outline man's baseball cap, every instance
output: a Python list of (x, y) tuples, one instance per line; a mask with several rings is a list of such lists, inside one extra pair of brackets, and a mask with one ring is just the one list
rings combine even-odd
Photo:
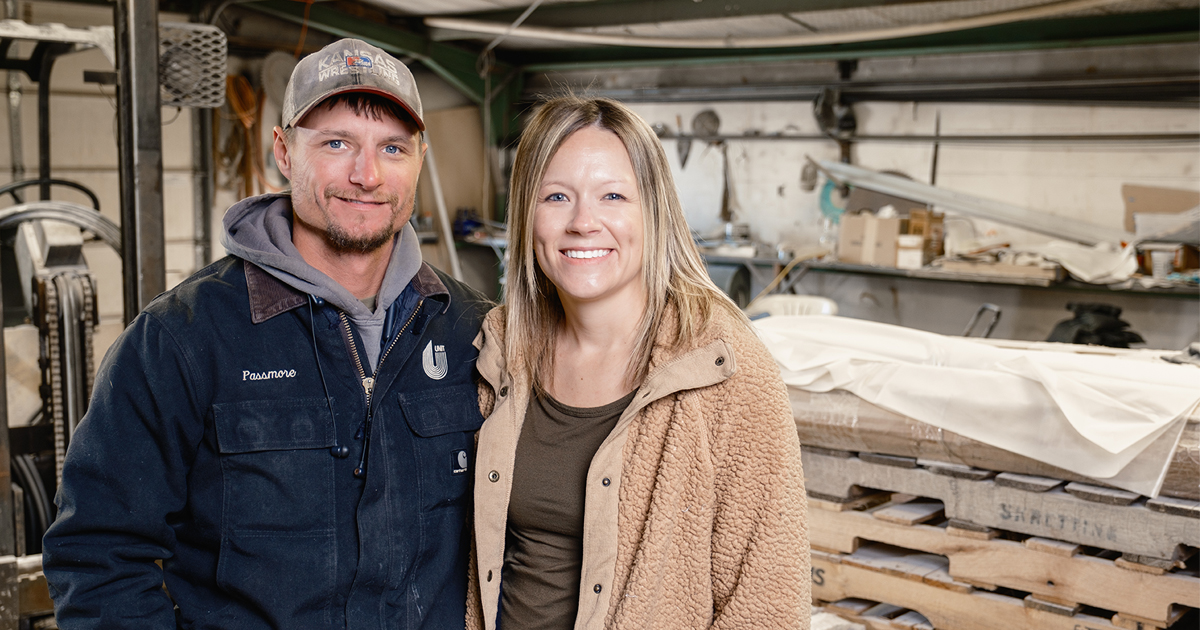
[(301, 59), (294, 69), (286, 88), (282, 110), (283, 128), (291, 128), (314, 107), (332, 95), (349, 92), (364, 92), (382, 95), (397, 103), (410, 114), (421, 131), (425, 130), (420, 99), (414, 78), (406, 66), (384, 51), (361, 40), (343, 39)]

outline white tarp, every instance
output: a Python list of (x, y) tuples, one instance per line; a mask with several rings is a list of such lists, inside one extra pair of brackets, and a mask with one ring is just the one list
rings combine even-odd
[(777, 361), (787, 384), (816, 393), (844, 389), (878, 406), (985, 443), (1147, 496), (1156, 496), (1189, 413), (1200, 403), (1200, 367), (1054, 350), (1018, 350), (891, 325), (833, 316), (774, 316), (754, 322), (759, 334)]
[(1058, 262), (1073, 276), (1084, 282), (1099, 284), (1110, 284), (1128, 280), (1138, 269), (1135, 248), (1131, 245), (1123, 248), (1113, 243), (1099, 243), (1091, 247), (1065, 241), (1054, 240), (1041, 245), (1025, 245), (1015, 249), (1024, 252), (1033, 252), (1048, 260)]

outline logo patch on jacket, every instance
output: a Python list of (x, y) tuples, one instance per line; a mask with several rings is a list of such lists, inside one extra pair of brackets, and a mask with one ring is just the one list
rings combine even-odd
[(444, 345), (435, 345), (431, 340), (424, 349), (422, 355), (422, 363), (423, 369), (427, 376), (434, 380), (441, 380), (448, 374), (448, 362)]
[(451, 453), (451, 471), (453, 475), (465, 474), (469, 469), (469, 453), (465, 450), (459, 450)]

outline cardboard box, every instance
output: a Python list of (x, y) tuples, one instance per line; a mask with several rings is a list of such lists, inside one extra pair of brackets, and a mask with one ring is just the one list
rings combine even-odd
[[(424, 116), (430, 145), (436, 148), (437, 165), (445, 202), (450, 221), (454, 221), (456, 208), (471, 208), (477, 215), (489, 220), (494, 218), (494, 207), (481, 208), (484, 186), (483, 181), (484, 141), (480, 111), (476, 105), (432, 111), (426, 111)], [(420, 175), (416, 212), (420, 216), (437, 217), (435, 198), (430, 177), (431, 170), (426, 163)]]
[(866, 214), (846, 214), (841, 217), (839, 230), (838, 261), (851, 263), (894, 267), (896, 263), (897, 238), (900, 234), (901, 219), (897, 217), (882, 219)]
[(911, 209), (908, 218), (906, 234), (922, 236), (924, 252), (923, 263), (927, 264), (932, 260), (944, 253), (944, 239), (945, 231), (943, 214), (924, 209)]
[(1149, 275), (1154, 274), (1152, 252), (1161, 252), (1167, 254), (1169, 261), (1169, 268), (1159, 275), (1177, 271), (1187, 271), (1200, 268), (1200, 253), (1195, 246), (1179, 243), (1166, 243), (1147, 242), (1137, 245), (1142, 255), (1139, 259), (1142, 273)]
[(1200, 204), (1200, 192), (1186, 190), (1126, 184), (1122, 186), (1121, 191), (1125, 204), (1125, 230), (1129, 232), (1135, 232), (1134, 213), (1152, 214), (1177, 214), (1191, 209)]
[(920, 269), (928, 262), (925, 257), (924, 240), (921, 235), (913, 234), (902, 234), (897, 237), (897, 248), (896, 267), (903, 269)]

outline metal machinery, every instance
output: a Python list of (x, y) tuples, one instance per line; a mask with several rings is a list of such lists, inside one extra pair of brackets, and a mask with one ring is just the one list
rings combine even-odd
[[(94, 372), (93, 333), (98, 322), (95, 283), (83, 255), (85, 235), (103, 241), (122, 255), (126, 323), (166, 286), (162, 226), (162, 163), (160, 105), (215, 108), (224, 101), (225, 35), (211, 27), (182, 24), (158, 27), (156, 6), (145, 0), (119, 0), (114, 8), (114, 27), (69, 28), (58, 24), (32, 25), (15, 20), (0, 20), (0, 69), (9, 70), (9, 111), (15, 183), (0, 186), (0, 195), (10, 195), (16, 204), (0, 210), (0, 296), (5, 326), (32, 322), (38, 329), (42, 408), (26, 426), (11, 426), (7, 414), (7, 374), (4, 368), (3, 338), (0, 334), (0, 476), (11, 470), (12, 493), (0, 491), (0, 630), (53, 627), (53, 608), (41, 569), (41, 537), (54, 518), (53, 495), (61, 478), (62, 464), (73, 431), (86, 412)], [(102, 51), (118, 72), (86, 72), (85, 81), (118, 85), (121, 228), (100, 214), (98, 197), (78, 183), (50, 177), (49, 78), (56, 58), (95, 47)], [(38, 85), (38, 177), (22, 181), (19, 108), (20, 90), (13, 71), (23, 72)], [(53, 187), (70, 187), (86, 193), (93, 207), (50, 200)], [(17, 58), (18, 41), (34, 44), (28, 58)], [(39, 201), (23, 201), (24, 189), (37, 187)], [(203, 122), (196, 136), (205, 138)], [(9, 487), (0, 477), (0, 489)]]
[[(38, 329), (42, 408), (28, 424), (8, 431), (6, 386), (3, 392), (5, 421), (0, 423), (0, 473), (12, 470), (12, 493), (0, 492), (0, 585), (0, 628), (26, 627), (34, 616), (53, 611), (41, 572), (40, 537), (54, 517), (52, 501), (70, 434), (83, 415), (91, 388), (93, 333), (97, 319), (95, 285), (83, 257), (83, 227), (120, 247), (120, 229), (99, 214), (99, 202), (93, 193), (77, 183), (50, 178), (49, 79), (55, 60), (63, 55), (99, 47), (113, 59), (113, 29), (71, 29), (58, 25), (35, 26), (7, 19), (0, 26), (0, 67), (11, 72), (9, 111), (15, 182), (0, 189), (17, 203), (0, 211), (0, 284), (3, 288), (4, 324), (34, 323)], [(37, 83), (39, 164), (37, 178), (20, 181), (23, 169), (20, 142), (20, 90), (13, 71), (21, 71)], [(93, 202), (92, 208), (50, 200), (52, 187), (65, 186), (83, 190)], [(25, 59), (15, 55), (19, 42), (33, 42), (33, 52)], [(23, 193), (36, 186), (39, 201), (24, 204)]]

